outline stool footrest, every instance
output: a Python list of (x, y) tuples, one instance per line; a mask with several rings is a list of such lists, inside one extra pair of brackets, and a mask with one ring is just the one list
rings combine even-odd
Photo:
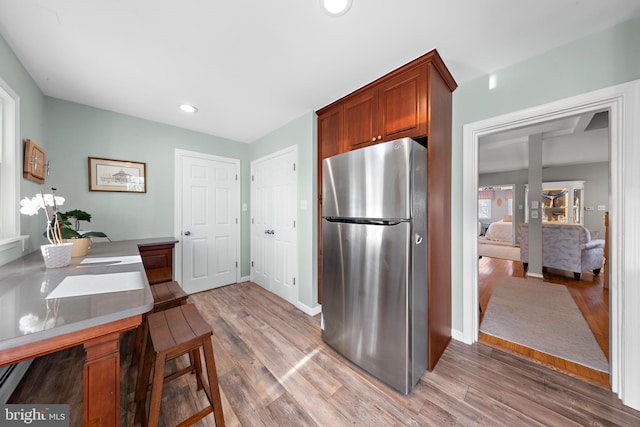
[[(193, 425), (196, 422), (200, 420), (206, 416), (214, 412), (212, 407), (208, 405), (208, 407), (191, 416), (176, 426), (179, 427), (184, 427)], [(216, 425), (217, 427), (217, 422)]]

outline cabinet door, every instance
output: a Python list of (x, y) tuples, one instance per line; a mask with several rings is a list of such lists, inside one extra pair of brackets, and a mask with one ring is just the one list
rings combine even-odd
[(422, 66), (408, 70), (393, 77), (380, 85), (378, 97), (379, 107), (378, 115), (380, 122), (379, 127), (383, 141), (406, 137), (419, 138), (427, 135), (427, 68)]
[(374, 144), (378, 139), (378, 128), (377, 124), (378, 104), (377, 88), (365, 91), (345, 101), (344, 106), (344, 145), (345, 151), (348, 151)]
[(322, 113), (318, 118), (318, 146), (319, 154), (318, 159), (322, 159), (336, 155), (343, 152), (343, 105), (338, 105)]
[(571, 218), (572, 219), (572, 223), (577, 224), (583, 224), (583, 219), (582, 215), (583, 207), (582, 209), (583, 197), (583, 188), (572, 188), (572, 193), (573, 197), (572, 208), (573, 206)]

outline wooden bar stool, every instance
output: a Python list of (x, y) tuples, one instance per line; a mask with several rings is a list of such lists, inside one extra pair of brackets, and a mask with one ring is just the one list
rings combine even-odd
[(186, 300), (188, 296), (180, 286), (177, 281), (170, 281), (156, 284), (149, 286), (154, 299), (154, 307), (152, 312), (160, 311), (186, 304)]
[[(149, 286), (154, 299), (154, 306), (150, 313), (154, 313), (183, 305), (187, 303), (188, 294), (184, 292), (180, 285), (175, 281), (169, 281)], [(137, 365), (143, 340), (146, 340), (147, 333), (146, 314), (141, 325), (135, 332), (133, 339), (132, 359), (131, 364), (133, 366)]]
[[(135, 422), (143, 425), (156, 426), (158, 422), (163, 384), (190, 372), (196, 373), (197, 390), (204, 389), (210, 405), (195, 414), (179, 424), (181, 426), (191, 425), (213, 412), (216, 427), (224, 427), (224, 420), (213, 350), (211, 340), (212, 330), (192, 303), (150, 314), (147, 318), (149, 337), (143, 342), (136, 391), (136, 409)], [(165, 363), (187, 353), (190, 361), (189, 366), (165, 377)], [(146, 398), (152, 364), (153, 374), (148, 423), (146, 417)], [(206, 380), (202, 370), (200, 348), (203, 349), (206, 367)]]

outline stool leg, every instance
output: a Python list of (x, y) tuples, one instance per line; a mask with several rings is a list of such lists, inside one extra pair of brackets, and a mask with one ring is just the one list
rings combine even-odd
[(218, 380), (214, 355), (211, 340), (210, 338), (205, 340), (203, 346), (210, 393), (209, 394), (211, 398), (211, 404), (213, 407), (216, 427), (223, 427), (225, 426)]
[(135, 329), (132, 340), (132, 348), (131, 355), (132, 353), (131, 362), (131, 366), (137, 366), (141, 352), (141, 349), (143, 337), (143, 332), (146, 315), (143, 315), (142, 325)]
[(150, 403), (148, 425), (151, 426), (158, 426), (160, 406), (162, 395), (162, 391), (164, 380), (164, 374), (166, 359), (166, 354), (162, 353), (158, 353), (155, 357), (154, 371)]
[(199, 348), (191, 351), (189, 355), (190, 362), (196, 377), (197, 386), (197, 390), (203, 390), (202, 375), (202, 365)]
[(144, 412), (151, 368), (152, 356), (153, 348), (151, 344), (148, 329), (148, 323), (144, 322), (142, 328), (143, 328), (142, 337), (142, 344), (139, 358), (135, 397), (136, 406), (135, 423), (140, 423), (144, 425), (145, 421)]

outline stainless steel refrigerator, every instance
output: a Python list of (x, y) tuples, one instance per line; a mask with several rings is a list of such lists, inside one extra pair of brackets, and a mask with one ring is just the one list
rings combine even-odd
[(323, 160), (322, 217), (322, 337), (325, 342), (348, 359), (397, 391), (407, 394), (426, 370), (428, 361), (427, 240), (427, 149), (414, 140), (405, 138), (352, 151)]

